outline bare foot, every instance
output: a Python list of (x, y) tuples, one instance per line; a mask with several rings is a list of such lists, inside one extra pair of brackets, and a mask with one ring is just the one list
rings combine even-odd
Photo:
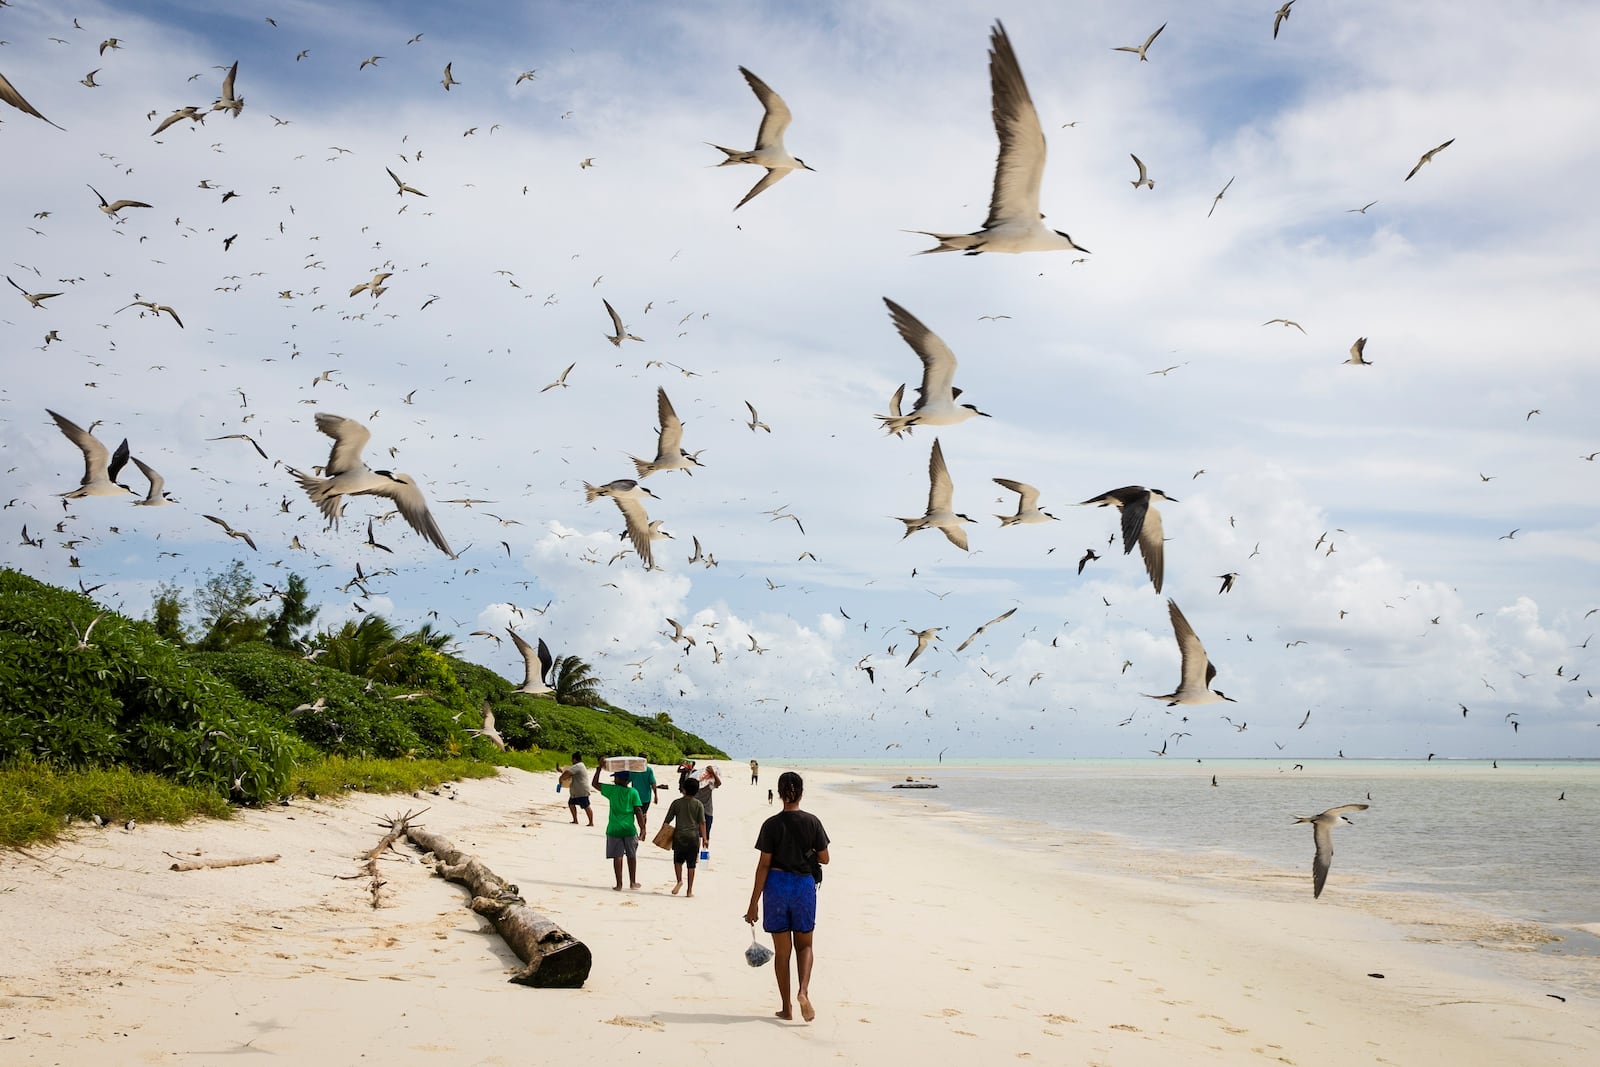
[(671, 891), (672, 895), (677, 895), (680, 891), (682, 887), (681, 881), (676, 883)]
[(613, 891), (621, 891), (622, 887), (620, 884), (618, 884), (612, 887)]
[(690, 892), (689, 892), (685, 894), (686, 898), (692, 898), (693, 894), (691, 890)]
[(800, 1006), (802, 1017), (807, 1022), (813, 1021), (815, 1017), (815, 1012), (807, 994), (802, 992), (797, 994), (797, 999)]
[(792, 1020), (792, 1014), (790, 1009), (784, 1008), (774, 1013), (776, 1017), (783, 1020)]
[(636, 882), (630, 883), (630, 889), (637, 890), (642, 888), (641, 884)]

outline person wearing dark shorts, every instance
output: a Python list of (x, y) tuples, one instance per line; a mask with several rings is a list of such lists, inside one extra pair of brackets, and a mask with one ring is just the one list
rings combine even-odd
[(779, 1019), (792, 1019), (790, 984), (790, 954), (792, 949), (799, 977), (796, 995), (803, 1019), (809, 1023), (816, 1016), (808, 993), (813, 964), (813, 936), (815, 927), (817, 884), (820, 879), (820, 865), (829, 863), (829, 839), (818, 817), (799, 808), (804, 782), (795, 772), (784, 772), (777, 783), (784, 810), (763, 822), (755, 844), (760, 854), (745, 922), (753, 924), (760, 919), (764, 930), (772, 935), (775, 952), (775, 976), (780, 994)]
[(568, 787), (568, 804), (572, 824), (578, 824), (577, 812), (580, 808), (585, 811), (589, 826), (595, 826), (594, 814), (591, 806), (590, 795), (591, 791), (590, 772), (583, 762), (581, 754), (573, 752), (571, 765), (560, 771), (560, 782)]
[(613, 773), (613, 784), (596, 783), (596, 787), (608, 801), (609, 813), (606, 831), (606, 858), (612, 862), (615, 881), (614, 889), (621, 892), (624, 861), (627, 867), (630, 889), (640, 889), (637, 879), (637, 842), (645, 833), (645, 821), (638, 795), (630, 784), (630, 772), (621, 771)]
[(685, 866), (688, 871), (688, 885), (686, 897), (692, 897), (699, 851), (707, 841), (707, 829), (703, 806), (697, 798), (700, 783), (692, 777), (685, 777), (680, 782), (681, 796), (672, 802), (663, 819), (674, 826), (673, 847), (673, 861), (676, 880), (672, 893), (676, 896), (683, 887)]

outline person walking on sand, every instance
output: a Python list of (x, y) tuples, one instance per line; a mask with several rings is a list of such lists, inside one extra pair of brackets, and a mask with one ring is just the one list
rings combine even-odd
[(676, 896), (683, 887), (685, 865), (688, 870), (688, 884), (686, 897), (693, 897), (695, 876), (698, 854), (703, 844), (708, 844), (708, 827), (703, 805), (697, 797), (701, 784), (693, 777), (685, 777), (680, 784), (681, 795), (671, 803), (664, 817), (664, 822), (674, 825), (673, 846), (673, 862), (676, 881), (671, 893)]
[(580, 807), (586, 812), (589, 827), (596, 825), (590, 799), (591, 791), (590, 774), (583, 762), (582, 754), (574, 752), (572, 756), (572, 765), (561, 769), (559, 782), (567, 788), (569, 797), (568, 804), (572, 824), (578, 825), (577, 811)]
[(758, 783), (759, 771), (759, 765), (757, 759), (751, 759), (749, 762), (751, 774), (751, 784), (754, 785)]
[(608, 802), (609, 808), (606, 830), (606, 857), (612, 861), (615, 880), (614, 891), (621, 891), (623, 887), (622, 874), (625, 859), (631, 889), (640, 889), (637, 879), (637, 842), (646, 833), (646, 819), (637, 793), (630, 784), (630, 772), (618, 771), (613, 774), (613, 784), (599, 783), (597, 787)]
[(829, 839), (818, 817), (799, 808), (804, 788), (802, 777), (792, 771), (781, 774), (777, 786), (784, 810), (763, 822), (756, 841), (759, 857), (745, 922), (752, 924), (761, 919), (763, 929), (772, 935), (775, 952), (775, 975), (780, 994), (779, 1019), (792, 1020), (789, 955), (792, 947), (798, 971), (797, 998), (803, 1019), (809, 1023), (816, 1016), (808, 993), (813, 964), (813, 937), (816, 919), (816, 899), (820, 868), (812, 865), (829, 863)]
[(714, 765), (708, 765), (698, 779), (698, 793), (694, 794), (704, 807), (705, 821), (705, 840), (708, 848), (714, 817), (713, 809), (715, 791), (720, 788), (721, 782), (720, 776)]

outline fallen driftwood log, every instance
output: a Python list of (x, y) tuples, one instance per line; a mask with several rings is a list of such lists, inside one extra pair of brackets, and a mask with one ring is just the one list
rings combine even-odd
[(580, 988), (586, 980), (592, 963), (590, 950), (551, 920), (527, 906), (516, 885), (506, 883), (479, 860), (459, 852), (447, 838), (419, 827), (408, 826), (404, 833), (415, 846), (435, 856), (435, 872), (445, 879), (465, 885), (472, 895), (470, 909), (487, 918), (525, 966), (513, 974), (510, 981), (542, 988)]
[(174, 862), (169, 869), (173, 871), (191, 871), (204, 869), (233, 867), (277, 862), (281, 858), (281, 854), (209, 860), (195, 860)]

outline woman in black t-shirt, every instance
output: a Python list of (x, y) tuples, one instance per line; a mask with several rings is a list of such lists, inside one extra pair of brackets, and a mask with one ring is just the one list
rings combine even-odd
[(764, 930), (772, 934), (775, 952), (775, 974), (782, 1002), (777, 1018), (792, 1019), (789, 956), (792, 948), (798, 971), (797, 997), (803, 1019), (810, 1022), (815, 1015), (808, 993), (812, 968), (817, 886), (821, 879), (821, 864), (829, 863), (829, 839), (818, 817), (799, 809), (804, 787), (800, 775), (787, 771), (779, 777), (778, 792), (783, 802), (783, 811), (765, 820), (755, 842), (760, 854), (745, 920), (753, 925), (761, 916), (761, 908), (765, 908)]

